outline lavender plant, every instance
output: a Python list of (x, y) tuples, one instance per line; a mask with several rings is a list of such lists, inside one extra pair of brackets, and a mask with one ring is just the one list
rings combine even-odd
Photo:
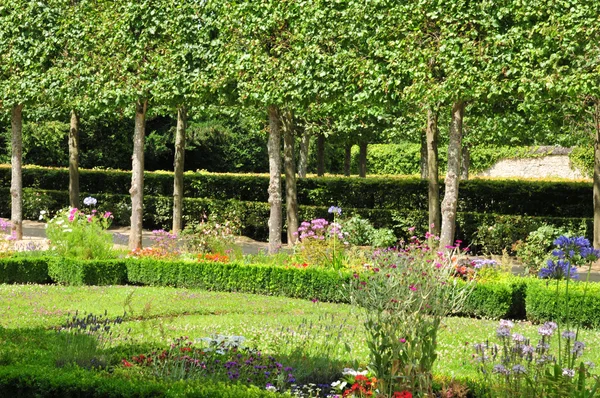
[(56, 366), (61, 367), (72, 364), (85, 368), (105, 368), (111, 363), (105, 352), (112, 342), (120, 336), (113, 333), (113, 326), (121, 324), (124, 320), (125, 315), (114, 318), (109, 318), (106, 312), (102, 315), (87, 314), (81, 315), (77, 312), (61, 326), (57, 330), (59, 341), (56, 347)]

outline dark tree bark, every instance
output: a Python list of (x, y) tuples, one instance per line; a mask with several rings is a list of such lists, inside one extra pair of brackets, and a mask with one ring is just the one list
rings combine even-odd
[(452, 118), (449, 130), (448, 159), (448, 168), (445, 181), (445, 193), (441, 208), (442, 208), (442, 221), (440, 237), (440, 247), (444, 248), (448, 246), (454, 245), (454, 239), (456, 224), (456, 215), (458, 202), (459, 186), (460, 166), (462, 143), (462, 135), (464, 111), (464, 102), (458, 101), (453, 104), (452, 114)]
[(437, 110), (428, 109), (427, 116), (426, 138), (428, 189), (429, 230), (431, 234), (439, 236), (440, 232), (441, 217), (439, 183), (439, 171), (438, 148), (439, 131), (438, 128), (438, 115)]
[(131, 211), (129, 243), (129, 250), (142, 249), (143, 213), (144, 166), (144, 153), (145, 131), (147, 104), (147, 100), (141, 100), (136, 103), (135, 123), (133, 140), (132, 173), (132, 178), (130, 191), (132, 208)]
[(11, 112), (11, 187), (10, 191), (11, 195), (11, 234), (15, 240), (22, 240), (23, 234), (22, 224), (23, 218), (23, 199), (22, 176), (22, 113), (23, 105), (19, 104), (12, 107)]
[(184, 192), (184, 167), (186, 138), (187, 114), (185, 106), (179, 106), (177, 114), (177, 122), (175, 142), (174, 167), (173, 212), (173, 223), (172, 227), (173, 233), (178, 234), (182, 229), (183, 202)]
[(317, 138), (317, 176), (321, 177), (324, 176), (325, 170), (325, 137), (323, 134), (319, 134)]
[(286, 211), (287, 233), (287, 241), (289, 246), (293, 246), (297, 242), (298, 220), (297, 185), (296, 184), (296, 170), (294, 152), (294, 121), (292, 111), (287, 111), (282, 114), (281, 119), (284, 137), (284, 165), (286, 196)]
[(79, 196), (80, 192), (79, 181), (79, 150), (80, 146), (79, 133), (79, 118), (76, 111), (72, 109), (71, 114), (69, 136), (68, 142), (69, 148), (69, 198), (70, 206), (77, 209), (79, 206)]
[(279, 109), (275, 106), (269, 106), (268, 110), (269, 126), (268, 151), (270, 177), (268, 191), (269, 196), (268, 201), (270, 208), (270, 215), (268, 223), (269, 231), (268, 253), (273, 254), (277, 253), (281, 247), (282, 219), (282, 204), (281, 181), (281, 156), (280, 152), (281, 142), (281, 131)]
[(345, 147), (344, 169), (344, 175), (348, 178), (351, 174), (351, 151), (352, 145), (348, 143)]
[(359, 177), (364, 178), (366, 177), (367, 169), (367, 148), (368, 144), (365, 142), (360, 142), (359, 145)]
[(593, 238), (593, 244), (594, 248), (600, 248), (600, 99), (596, 99), (594, 104), (593, 115), (595, 131), (595, 138), (594, 147), (595, 151), (593, 185), (593, 200), (594, 222), (593, 231), (594, 229)]
[[(427, 138), (427, 132), (422, 132), (420, 136), (420, 163), (419, 161), (420, 169), (420, 173), (421, 179), (427, 179), (428, 173), (428, 161)], [(429, 118), (428, 121), (429, 124)]]
[(300, 148), (298, 170), (298, 178), (306, 178), (307, 175), (308, 165), (309, 146), (310, 140), (310, 134), (304, 130), (303, 130), (301, 134)]

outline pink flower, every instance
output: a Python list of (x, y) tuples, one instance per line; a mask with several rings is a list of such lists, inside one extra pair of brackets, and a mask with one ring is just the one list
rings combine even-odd
[(112, 217), (112, 213), (108, 211), (106, 211), (103, 216), (103, 218), (106, 218), (104, 219), (111, 217)]
[(410, 290), (412, 291), (416, 291), (418, 290), (416, 286), (413, 284), (412, 283), (409, 287)]
[(401, 338), (400, 341), (401, 343), (405, 343), (406, 341), (406, 339), (405, 338)]

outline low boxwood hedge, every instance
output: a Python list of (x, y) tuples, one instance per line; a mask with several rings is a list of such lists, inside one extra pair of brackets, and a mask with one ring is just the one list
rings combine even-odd
[(567, 318), (567, 311), (569, 312), (568, 317), (572, 323), (586, 327), (595, 328), (600, 328), (600, 284), (596, 283), (589, 283), (587, 286), (587, 294), (584, 296), (586, 285), (580, 282), (569, 282), (569, 300), (567, 305), (566, 298), (566, 282), (562, 281), (558, 283), (558, 289), (556, 281), (532, 280), (527, 284), (527, 291), (525, 307), (526, 311), (527, 319), (537, 323), (551, 320), (564, 322)]
[[(68, 260), (51, 257), (20, 257), (14, 258), (0, 258), (0, 283), (44, 283), (51, 280), (58, 283), (73, 285), (102, 285), (131, 284), (196, 288), (211, 290), (284, 296), (303, 299), (345, 303), (349, 300), (343, 288), (352, 277), (352, 272), (313, 268), (280, 267), (257, 264), (180, 261), (171, 261), (147, 259), (92, 260), (86, 261)], [(560, 282), (557, 295), (556, 282), (515, 276), (509, 276), (503, 279), (476, 283), (471, 294), (464, 307), (462, 315), (496, 319), (526, 319), (536, 322), (565, 319), (565, 282)], [(584, 283), (571, 281), (569, 290), (571, 311), (570, 318), (574, 323), (593, 328), (600, 328), (600, 283), (590, 283), (584, 300)]]
[(79, 260), (55, 257), (48, 260), (48, 274), (54, 282), (61, 284), (72, 285), (118, 285), (127, 283), (127, 268), (125, 260)]
[(48, 263), (49, 259), (46, 257), (2, 257), (0, 260), (0, 283), (6, 283), (10, 284), (17, 283), (23, 284), (30, 283), (35, 283), (40, 284), (47, 283), (51, 281), (48, 271)]
[(7, 397), (89, 398), (160, 397), (177, 398), (181, 397), (198, 398), (248, 398), (277, 397), (277, 395), (254, 386), (250, 387), (238, 384), (216, 383), (209, 380), (196, 381), (164, 382), (130, 379), (126, 379), (100, 372), (89, 371), (79, 368), (56, 368), (18, 365), (0, 366), (0, 396)]

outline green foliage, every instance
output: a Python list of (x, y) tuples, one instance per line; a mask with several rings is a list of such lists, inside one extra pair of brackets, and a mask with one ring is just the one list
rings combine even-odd
[(432, 393), (432, 368), (437, 356), (437, 334), (443, 317), (460, 311), (471, 290), (472, 281), (460, 283), (454, 276), (455, 268), (450, 259), (454, 253), (447, 253), (447, 256), (439, 256), (425, 243), (414, 240), (401, 251), (380, 252), (374, 259), (372, 266), (361, 275), (356, 274), (348, 289), (349, 297), (352, 303), (362, 309), (364, 324), (367, 334), (366, 342), (370, 352), (369, 369), (377, 376), (379, 392), (391, 396), (394, 391), (407, 390), (422, 395)]
[(192, 253), (210, 253), (229, 254), (233, 251), (236, 251), (235, 239), (235, 235), (239, 234), (241, 228), (240, 219), (223, 219), (218, 217), (214, 213), (209, 217), (204, 217), (199, 221), (188, 222), (181, 234), (183, 241), (183, 245), (185, 250)]
[(586, 225), (582, 224), (579, 230), (568, 230), (563, 227), (557, 227), (549, 225), (542, 225), (537, 230), (530, 232), (525, 241), (520, 241), (515, 244), (517, 258), (524, 264), (528, 272), (537, 275), (538, 271), (544, 266), (547, 259), (551, 257), (551, 253), (554, 246), (553, 241), (561, 235), (570, 236), (580, 236), (586, 234)]
[[(46, 235), (50, 242), (51, 249), (56, 251), (59, 256), (68, 258), (89, 259), (107, 259), (113, 257), (113, 248), (112, 235), (105, 230), (110, 226), (112, 219), (112, 214), (109, 212), (103, 213), (98, 213), (96, 209), (90, 210), (88, 214), (81, 210), (74, 208), (62, 210), (46, 223)], [(86, 199), (97, 200), (90, 197)]]
[(76, 286), (83, 285), (115, 285), (124, 284), (128, 281), (127, 276), (126, 262), (123, 260), (90, 260), (84, 261), (78, 259), (54, 257), (49, 259), (47, 267), (49, 276), (57, 283)]
[(384, 248), (390, 247), (397, 243), (397, 239), (392, 230), (388, 228), (374, 228), (368, 220), (362, 218), (358, 215), (355, 215), (349, 218), (341, 220), (342, 230), (346, 234), (345, 239), (349, 244), (362, 246), (367, 245), (379, 248), (383, 247)]
[(103, 373), (75, 368), (57, 369), (31, 365), (27, 366), (19, 365), (4, 366), (0, 368), (0, 393), (4, 396), (29, 396), (74, 398), (83, 396), (92, 398), (121, 397), (129, 397), (133, 396), (144, 398), (166, 396), (175, 397), (210, 398), (260, 398), (275, 397), (276, 395), (262, 389), (227, 383), (216, 383), (204, 380), (200, 383), (186, 382), (165, 382), (132, 380), (124, 377), (108, 377)]
[[(588, 217), (592, 211), (592, 203), (588, 200), (592, 193), (592, 184), (588, 182), (540, 181), (474, 179), (462, 182), (458, 211), (465, 212), (494, 213), (512, 215), (571, 217)], [(333, 203), (343, 208), (368, 209), (402, 209), (427, 210), (427, 182), (417, 178), (395, 177), (348, 178), (336, 177), (299, 179), (298, 184), (298, 201), (303, 206), (329, 206)], [(230, 174), (201, 173), (185, 173), (185, 198), (208, 198), (222, 200), (231, 199), (267, 203), (268, 175)], [(119, 171), (81, 170), (81, 191), (96, 194), (128, 195), (131, 179), (131, 172)], [(64, 190), (68, 185), (68, 170), (27, 167), (23, 171), (24, 187), (34, 187), (43, 190)], [(145, 195), (172, 197), (173, 174), (169, 172), (145, 172)], [(8, 187), (10, 183), (10, 167), (0, 167), (0, 187)], [(160, 211), (167, 217), (169, 205)], [(345, 195), (352, 191), (354, 195)]]
[(593, 177), (594, 171), (594, 160), (595, 154), (593, 145), (589, 145), (585, 146), (581, 146), (575, 147), (569, 155), (570, 162), (576, 169), (581, 170), (584, 175), (588, 177)]
[(584, 327), (595, 328), (600, 327), (600, 301), (597, 299), (600, 294), (600, 284), (590, 283), (587, 288), (587, 294), (585, 294), (585, 282), (569, 281), (568, 304), (565, 306), (567, 294), (565, 292), (566, 281), (558, 281), (559, 287), (556, 287), (556, 281), (533, 280), (528, 282), (526, 301), (526, 309), (527, 319), (533, 322), (542, 322), (546, 321), (565, 322), (568, 316), (572, 325), (579, 325)]
[(22, 284), (31, 283), (46, 283), (50, 281), (50, 278), (48, 274), (48, 263), (49, 259), (46, 257), (35, 257), (31, 258), (27, 257), (16, 257), (1, 258), (0, 266), (0, 283), (5, 283), (9, 284), (18, 283)]
[(290, 297), (310, 299), (317, 298), (322, 301), (343, 302), (341, 286), (350, 278), (349, 274), (331, 270), (286, 268), (260, 265), (246, 265), (239, 263), (191, 262), (180, 261), (170, 262), (145, 259), (143, 260), (129, 260), (127, 264), (127, 273), (129, 282), (155, 286), (197, 287), (208, 290), (245, 292), (250, 293), (273, 295), (281, 295)]
[(494, 319), (524, 319), (525, 315), (525, 300), (529, 279), (520, 278), (510, 276), (492, 281), (478, 282), (477, 280), (473, 289), (465, 301), (462, 311), (465, 315)]

